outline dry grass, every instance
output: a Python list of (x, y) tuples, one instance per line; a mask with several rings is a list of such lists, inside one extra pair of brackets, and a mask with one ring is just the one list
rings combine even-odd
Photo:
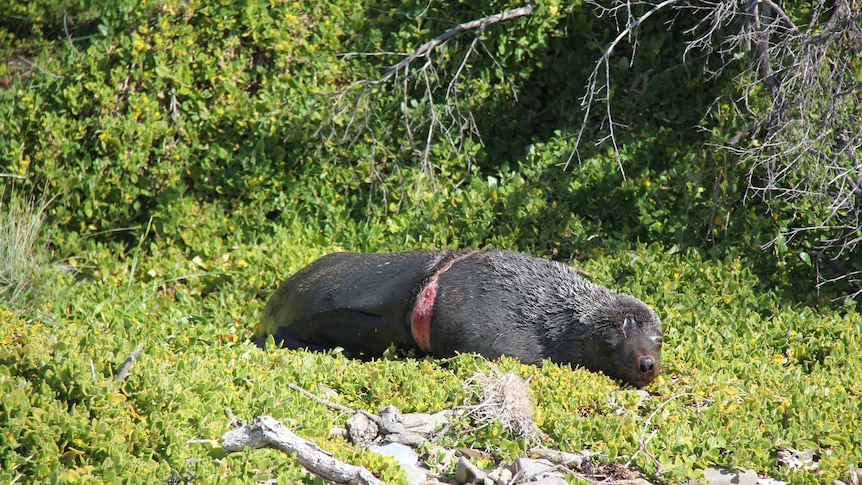
[(37, 201), (35, 197), (21, 198), (14, 195), (4, 202), (5, 197), (0, 197), (0, 262), (0, 302), (12, 309), (31, 309), (38, 301), (40, 292), (48, 282), (46, 242), (41, 237), (45, 222), (47, 202)]
[(507, 431), (517, 438), (532, 441), (538, 438), (541, 433), (533, 421), (533, 407), (530, 399), (528, 383), (524, 379), (510, 371), (502, 375), (495, 371), (488, 374), (478, 374), (470, 378), (466, 383), (467, 389), (473, 389), (478, 400), (478, 404), (467, 407), (467, 413), (478, 423), (480, 428), (488, 425), (493, 420), (499, 420)]

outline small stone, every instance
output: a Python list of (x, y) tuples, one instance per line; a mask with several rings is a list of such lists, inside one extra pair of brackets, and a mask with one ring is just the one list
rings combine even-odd
[(759, 485), (787, 485), (787, 482), (779, 480), (769, 477), (761, 477), (763, 478), (758, 478), (757, 483)]
[(428, 481), (427, 474), (427, 470), (421, 467), (415, 465), (411, 465), (407, 466), (402, 465), (403, 470), (406, 478), (408, 482), (412, 485), (417, 485), (426, 483)]
[(586, 475), (595, 475), (594, 464), (591, 458), (595, 453), (584, 451), (572, 453), (550, 449), (539, 446), (530, 449), (530, 454), (549, 460), (553, 463), (558, 464), (570, 469), (573, 468)]
[(735, 470), (726, 468), (709, 467), (703, 470), (704, 478), (708, 485), (756, 485), (758, 478), (756, 472), (752, 470), (742, 469)]
[(404, 432), (402, 433), (397, 433), (389, 434), (385, 436), (386, 441), (392, 442), (414, 447), (418, 447), (426, 441), (424, 435), (411, 432)]
[(470, 448), (457, 448), (456, 451), (470, 459), (479, 460), (493, 460), (490, 454), (484, 451)]
[(862, 484), (862, 468), (851, 467), (848, 471), (847, 478), (848, 483), (856, 485)]
[(345, 425), (351, 442), (361, 446), (366, 446), (373, 442), (378, 437), (378, 426), (369, 418), (359, 411), (346, 421)]
[(456, 466), (455, 477), (457, 482), (461, 484), (484, 484), (487, 477), (486, 473), (471, 463), (470, 461), (463, 457), (461, 457)]
[(380, 421), (379, 423), (380, 433), (384, 435), (402, 433), (406, 430), (403, 424), (403, 418), (399, 410), (390, 404), (379, 411)]
[(418, 461), (418, 456), (416, 452), (407, 446), (397, 443), (387, 443), (382, 445), (372, 445), (367, 448), (369, 450), (380, 455), (393, 457), (402, 467), (415, 465)]
[(492, 480), (496, 485), (504, 485), (509, 484), (513, 477), (512, 471), (510, 469), (503, 467), (505, 468), (498, 468), (488, 473), (488, 478)]

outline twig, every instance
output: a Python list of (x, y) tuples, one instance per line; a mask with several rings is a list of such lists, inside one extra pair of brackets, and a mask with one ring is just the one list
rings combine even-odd
[(793, 33), (798, 33), (799, 31), (794, 23), (787, 13), (771, 0), (758, 0), (759, 2), (764, 4), (770, 7), (773, 11), (777, 12), (782, 19), (788, 26), (789, 30)]
[(126, 360), (121, 367), (120, 371), (113, 380), (114, 382), (121, 381), (127, 378), (129, 374), (131, 367), (135, 362), (139, 355), (142, 349), (142, 344), (139, 343), (135, 349)]
[(356, 410), (340, 404), (329, 401), (323, 398), (319, 397), (297, 385), (293, 383), (288, 383), (288, 387), (293, 390), (298, 392), (321, 404), (343, 412), (351, 413), (355, 413)]
[(638, 440), (639, 444), (638, 449), (629, 459), (624, 465), (625, 469), (629, 467), (636, 456), (642, 451), (655, 461), (657, 461), (653, 455), (646, 449), (646, 446), (656, 433), (656, 429), (652, 431), (649, 437), (644, 440), (644, 436), (652, 423), (652, 419), (658, 414), (660, 410), (672, 401), (682, 397), (694, 395), (693, 393), (686, 392), (672, 396), (660, 403), (652, 413), (646, 418), (645, 423)]
[(755, 132), (759, 130), (766, 120), (762, 119), (747, 125), (740, 130), (729, 140), (725, 142), (725, 146), (729, 147), (733, 147), (737, 146), (744, 137), (751, 133)]
[(483, 28), (492, 24), (520, 17), (532, 15), (532, 4), (522, 7), (468, 22), (462, 23), (427, 42), (418, 48), (389, 70), (385, 76), (377, 81), (373, 84), (380, 84), (387, 81), (397, 74), (400, 70), (404, 69), (417, 58), (425, 57), (438, 46), (458, 34), (470, 30), (478, 28)]
[[(611, 102), (609, 58), (623, 39), (631, 34), (643, 23), (659, 11), (682, 0), (666, 0), (654, 6), (649, 11), (626, 26), (607, 47), (599, 59), (589, 77), (585, 94), (581, 99), (581, 104), (584, 110), (584, 116), (574, 144), (574, 148), (564, 166), (565, 169), (578, 153), (579, 145), (588, 124), (591, 109), (600, 90), (605, 90), (606, 117), (608, 122), (609, 138), (613, 144), (619, 170), (625, 180), (625, 174), (619, 152), (614, 131), (614, 123), (611, 113)], [(598, 71), (603, 64), (605, 69), (605, 83), (603, 88), (597, 89)]]
[(37, 64), (25, 58), (19, 57), (9, 60), (10, 63), (18, 62), (26, 64), (32, 68), (37, 70), (44, 74), (56, 79), (63, 79), (63, 76), (55, 74), (49, 71)]
[(230, 430), (221, 436), (222, 448), (228, 453), (241, 451), (246, 447), (257, 448), (273, 448), (296, 457), (297, 461), (309, 471), (329, 483), (351, 485), (386, 485), (367, 469), (339, 461), (312, 442), (301, 438), (289, 430), (284, 424), (269, 416), (259, 416), (254, 418), (250, 425)]

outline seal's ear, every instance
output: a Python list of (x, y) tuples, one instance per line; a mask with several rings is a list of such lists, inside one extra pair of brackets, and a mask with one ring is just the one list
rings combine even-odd
[(635, 328), (638, 324), (634, 317), (630, 316), (626, 316), (620, 324), (619, 329), (624, 337), (626, 339), (628, 330)]

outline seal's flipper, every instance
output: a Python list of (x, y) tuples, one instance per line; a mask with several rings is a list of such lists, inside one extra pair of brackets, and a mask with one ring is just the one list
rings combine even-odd
[(363, 358), (379, 356), (396, 341), (403, 337), (403, 331), (393, 330), (397, 328), (389, 322), (384, 317), (350, 309), (336, 309), (312, 315), (306, 320), (295, 321), (289, 326), (280, 327), (273, 335), (276, 344), (286, 348), (320, 351), (341, 347), (352, 357)]

